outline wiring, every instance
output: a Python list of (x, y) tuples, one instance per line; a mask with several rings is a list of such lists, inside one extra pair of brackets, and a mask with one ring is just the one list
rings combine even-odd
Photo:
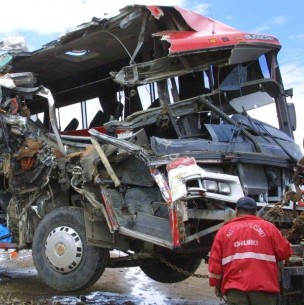
[(294, 68), (282, 74), (283, 75), (285, 75), (291, 72), (292, 72), (302, 66), (304, 66), (304, 62), (298, 65)]

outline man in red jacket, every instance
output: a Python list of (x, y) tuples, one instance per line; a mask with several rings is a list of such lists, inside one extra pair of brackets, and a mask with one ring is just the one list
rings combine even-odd
[(276, 301), (276, 294), (280, 291), (278, 279), (278, 269), (277, 262), (288, 259), (293, 252), (288, 241), (283, 237), (278, 229), (271, 223), (261, 219), (256, 216), (257, 204), (251, 197), (241, 197), (236, 204), (236, 218), (226, 223), (217, 233), (212, 246), (209, 261), (209, 285), (213, 286), (223, 294), (227, 296), (228, 305), (275, 305)]

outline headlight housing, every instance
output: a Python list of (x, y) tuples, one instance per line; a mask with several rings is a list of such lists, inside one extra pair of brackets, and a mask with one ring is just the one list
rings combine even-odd
[(224, 182), (220, 182), (213, 180), (207, 180), (205, 179), (201, 181), (204, 188), (207, 192), (218, 193), (227, 195), (231, 193), (231, 189), (229, 184)]
[(230, 184), (222, 182), (219, 182), (218, 185), (219, 189), (219, 193), (227, 195), (231, 193), (231, 191)]

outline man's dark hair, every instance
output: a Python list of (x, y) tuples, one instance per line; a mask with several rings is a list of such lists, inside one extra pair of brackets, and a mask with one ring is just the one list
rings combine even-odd
[(237, 208), (239, 214), (250, 215), (255, 215), (256, 213), (256, 209), (249, 209)]

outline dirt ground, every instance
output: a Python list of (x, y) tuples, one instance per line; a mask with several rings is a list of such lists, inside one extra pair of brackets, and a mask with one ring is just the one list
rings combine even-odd
[[(87, 290), (69, 294), (56, 291), (45, 285), (38, 276), (33, 265), (31, 251), (21, 251), (15, 259), (11, 254), (7, 252), (0, 253), (0, 304), (6, 304), (27, 305), (31, 304), (44, 305), (62, 305), (67, 304), (80, 305), (87, 304), (156, 305), (217, 305), (224, 304), (214, 294), (213, 289), (209, 287), (207, 279), (203, 279), (192, 277), (182, 282), (175, 284), (164, 284), (156, 282), (150, 279), (138, 268), (129, 268), (107, 269), (97, 283)], [(207, 265), (203, 262), (197, 271), (198, 274), (207, 274)]]

